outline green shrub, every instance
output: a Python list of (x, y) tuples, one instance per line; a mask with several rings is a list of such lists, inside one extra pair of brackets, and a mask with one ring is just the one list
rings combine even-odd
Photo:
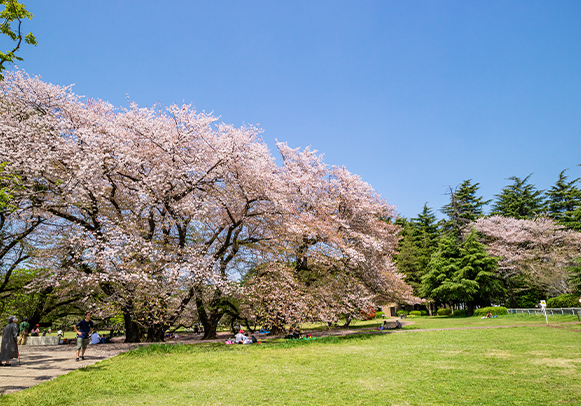
[(547, 304), (547, 308), (556, 308), (579, 307), (580, 303), (579, 302), (579, 296), (572, 294), (563, 294), (556, 297), (548, 299)]
[(426, 310), (421, 310), (420, 313), (421, 311), (421, 316), (428, 316), (428, 311)]
[(437, 314), (440, 316), (450, 315), (451, 313), (451, 309), (445, 308), (440, 308), (442, 309), (438, 309)]
[(421, 311), (410, 311), (409, 314), (411, 316), (422, 316)]
[(467, 317), (468, 315), (468, 310), (466, 309), (455, 309), (453, 313), (453, 316), (458, 317)]
[(409, 313), (408, 311), (404, 310), (399, 310), (398, 312), (397, 310), (397, 315), (399, 316), (404, 315), (408, 315)]
[(484, 307), (486, 308), (477, 309), (475, 310), (473, 315), (481, 317), (485, 316), (489, 312), (493, 315), (504, 315), (508, 314), (506, 307)]
[(376, 318), (383, 318), (385, 314), (383, 311), (378, 311), (380, 312), (376, 312)]

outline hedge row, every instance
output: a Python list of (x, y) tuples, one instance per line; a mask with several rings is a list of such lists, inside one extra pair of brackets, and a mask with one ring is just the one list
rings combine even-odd
[(578, 307), (580, 306), (579, 299), (579, 295), (567, 294), (563, 294), (553, 298), (548, 299), (547, 304), (547, 308), (557, 308)]
[(417, 311), (413, 311), (409, 312), (409, 315), (412, 316), (427, 316), (428, 314), (428, 312), (424, 310), (415, 310)]

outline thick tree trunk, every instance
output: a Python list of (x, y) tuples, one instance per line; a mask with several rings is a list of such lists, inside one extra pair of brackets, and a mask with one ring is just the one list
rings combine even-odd
[(217, 306), (213, 308), (211, 312), (207, 312), (201, 300), (196, 299), (197, 310), (200, 321), (204, 329), (204, 334), (202, 340), (217, 339), (217, 327), (220, 320), (224, 314)]
[(467, 304), (468, 316), (472, 316), (474, 312), (474, 302), (468, 302)]
[(151, 326), (150, 325), (147, 331), (147, 337), (146, 341), (149, 342), (164, 342), (164, 338), (166, 327), (167, 326), (156, 324), (155, 324)]
[(126, 337), (125, 342), (128, 343), (137, 343), (141, 341), (141, 334), (139, 326), (133, 321), (130, 313), (123, 311), (124, 320)]
[(287, 333), (286, 328), (285, 330), (284, 325), (280, 324), (273, 324), (271, 327), (269, 336), (270, 335), (282, 335)]

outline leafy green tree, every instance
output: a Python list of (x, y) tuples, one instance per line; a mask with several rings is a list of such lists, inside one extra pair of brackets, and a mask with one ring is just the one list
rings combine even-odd
[(506, 217), (510, 217), (518, 219), (530, 219), (540, 214), (546, 210), (542, 190), (538, 190), (534, 185), (529, 183), (530, 174), (523, 179), (514, 176), (509, 178), (514, 183), (502, 189), (501, 193), (497, 195), (491, 213), (493, 215), (500, 215)]
[(579, 178), (568, 181), (568, 177), (565, 175), (566, 169), (559, 174), (559, 178), (553, 187), (546, 192), (548, 210), (549, 216), (556, 220), (557, 222), (570, 229), (581, 231), (581, 191), (577, 186)]
[(22, 31), (22, 22), (25, 18), (30, 20), (33, 16), (30, 12), (26, 10), (25, 5), (15, 0), (0, 0), (0, 5), (4, 5), (4, 9), (0, 13), (0, 32), (10, 38), (14, 43), (13, 47), (5, 52), (0, 52), (0, 79), (2, 79), (2, 71), (6, 69), (6, 65), (18, 61), (23, 59), (16, 55), (23, 41), (28, 44), (36, 46), (37, 41), (34, 35), (30, 32), (24, 35)]
[(491, 200), (486, 200), (481, 196), (476, 196), (479, 189), (479, 183), (472, 184), (472, 179), (462, 181), (462, 184), (454, 190), (450, 189), (450, 203), (444, 206), (441, 211), (447, 215), (448, 219), (444, 224), (444, 229), (454, 235), (457, 239), (461, 239), (462, 234), (467, 226), (478, 218), (484, 216), (484, 208)]

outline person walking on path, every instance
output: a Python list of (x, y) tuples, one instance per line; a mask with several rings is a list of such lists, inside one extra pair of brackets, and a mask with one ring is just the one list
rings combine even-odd
[(25, 317), (23, 322), (19, 324), (21, 325), (19, 327), (20, 335), (17, 344), (20, 345), (25, 345), (27, 337), (29, 333), (30, 329), (30, 324), (28, 323), (28, 319), (29, 318)]
[[(81, 360), (85, 360), (84, 356), (87, 346), (89, 343), (91, 334), (93, 331), (93, 323), (90, 319), (92, 313), (86, 312), (84, 320), (82, 320), (74, 326), (74, 329), (77, 334), (77, 342), (76, 357), (76, 361), (79, 361), (79, 352)], [(81, 349), (83, 351), (80, 353)]]
[(8, 366), (10, 365), (10, 360), (14, 358), (18, 358), (18, 347), (17, 343), (18, 335), (18, 326), (16, 323), (18, 320), (16, 316), (10, 316), (8, 319), (8, 325), (5, 327), (2, 339), (0, 350), (0, 365), (3, 365), (1, 361), (5, 361), (5, 365)]

